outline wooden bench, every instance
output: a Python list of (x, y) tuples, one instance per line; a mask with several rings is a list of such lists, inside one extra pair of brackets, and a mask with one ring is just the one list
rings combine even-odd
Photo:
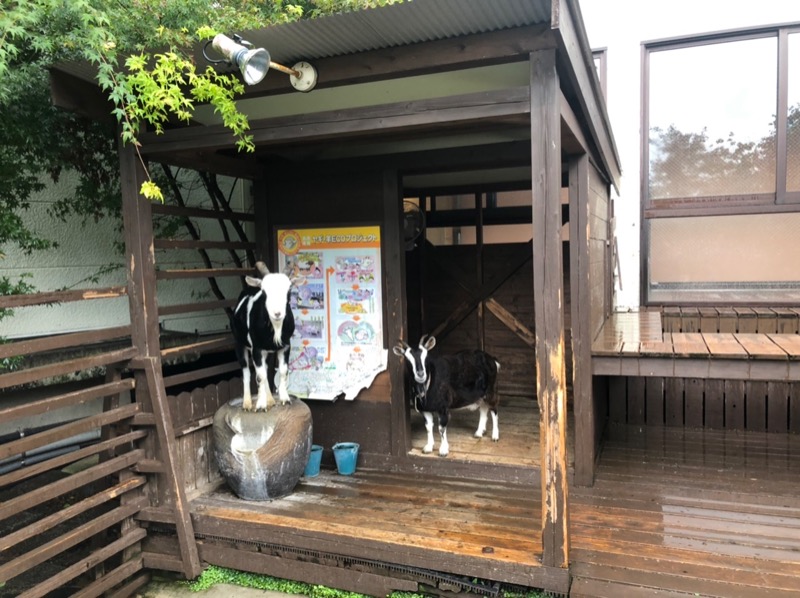
[(800, 381), (800, 333), (708, 332), (663, 332), (661, 313), (657, 311), (613, 313), (607, 320), (592, 345), (592, 370), (594, 375), (623, 376), (647, 376), (739, 380)]

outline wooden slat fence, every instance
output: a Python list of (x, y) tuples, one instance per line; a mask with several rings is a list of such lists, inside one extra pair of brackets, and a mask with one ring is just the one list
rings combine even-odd
[[(144, 457), (148, 430), (135, 425), (141, 405), (131, 400), (136, 388), (135, 380), (124, 375), (125, 367), (136, 352), (131, 345), (129, 325), (16, 341), (0, 345), (0, 358), (15, 360), (17, 369), (0, 373), (0, 419), (7, 429), (0, 442), (0, 581), (7, 590), (26, 598), (47, 596), (66, 591), (75, 596), (96, 597), (124, 582), (134, 591), (148, 581), (140, 558), (131, 556), (140, 551), (146, 532), (133, 518), (148, 502), (144, 489), (147, 479), (133, 470)], [(113, 289), (38, 293), (0, 298), (0, 307), (20, 309), (65, 302), (115, 298), (125, 295), (125, 289)]]

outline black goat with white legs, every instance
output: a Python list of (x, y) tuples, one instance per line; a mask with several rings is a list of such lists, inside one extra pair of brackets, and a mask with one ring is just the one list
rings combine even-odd
[(282, 405), (291, 402), (288, 390), (288, 363), (291, 337), (295, 329), (294, 319), (289, 302), (289, 293), (293, 282), (286, 274), (270, 273), (263, 261), (255, 264), (263, 278), (246, 276), (247, 285), (240, 295), (231, 320), (231, 328), (235, 341), (235, 351), (243, 373), (243, 409), (249, 411), (253, 409), (250, 385), (250, 363), (252, 362), (256, 375), (258, 393), (255, 410), (269, 410), (275, 403), (267, 378), (267, 355), (274, 352), (277, 356), (278, 386), (279, 399)]
[(489, 412), (492, 417), (492, 441), (499, 441), (497, 408), (499, 401), (496, 384), (500, 364), (488, 353), (478, 350), (469, 350), (436, 356), (429, 353), (436, 343), (435, 337), (424, 335), (416, 349), (402, 341), (393, 348), (393, 352), (406, 360), (411, 369), (414, 407), (424, 415), (428, 441), (422, 451), (429, 454), (434, 448), (433, 415), (438, 415), (440, 442), (439, 456), (447, 456), (449, 449), (446, 432), (450, 411), (458, 409), (480, 410), (480, 420), (474, 437), (483, 437), (486, 430)]

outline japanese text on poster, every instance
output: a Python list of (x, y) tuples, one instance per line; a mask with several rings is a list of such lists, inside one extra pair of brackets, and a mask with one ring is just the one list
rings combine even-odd
[(369, 387), (377, 374), (386, 369), (387, 353), (383, 346), (380, 237), (380, 228), (376, 226), (358, 227), (279, 230), (277, 237), (281, 271), (297, 281), (291, 293), (290, 302), (295, 320), (295, 333), (292, 339), (289, 363), (289, 392), (302, 398), (333, 400), (343, 394), (346, 399), (353, 399), (362, 388)]

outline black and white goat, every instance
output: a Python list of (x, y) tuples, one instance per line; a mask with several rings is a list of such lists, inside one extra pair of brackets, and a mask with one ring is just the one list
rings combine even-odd
[(289, 403), (288, 382), (288, 363), (291, 337), (295, 329), (294, 319), (289, 302), (289, 293), (293, 282), (286, 274), (270, 273), (263, 261), (255, 264), (263, 278), (246, 276), (247, 285), (240, 295), (231, 320), (231, 327), (235, 341), (236, 356), (243, 373), (243, 409), (249, 411), (253, 410), (250, 385), (250, 363), (252, 362), (256, 375), (258, 393), (255, 410), (267, 410), (276, 404), (267, 379), (267, 355), (274, 352), (277, 357), (278, 391), (281, 404)]
[(492, 441), (499, 441), (499, 434), (497, 410), (499, 397), (496, 391), (496, 382), (500, 364), (488, 353), (478, 350), (469, 350), (436, 356), (429, 353), (436, 343), (435, 337), (424, 335), (416, 349), (402, 341), (393, 348), (393, 352), (406, 360), (411, 369), (414, 407), (424, 415), (427, 434), (427, 442), (423, 449), (424, 454), (432, 452), (434, 446), (433, 425), (433, 415), (438, 414), (440, 441), (439, 456), (447, 456), (449, 449), (446, 432), (450, 410), (463, 409), (480, 410), (480, 420), (474, 437), (483, 437), (486, 430), (489, 411), (492, 417)]

